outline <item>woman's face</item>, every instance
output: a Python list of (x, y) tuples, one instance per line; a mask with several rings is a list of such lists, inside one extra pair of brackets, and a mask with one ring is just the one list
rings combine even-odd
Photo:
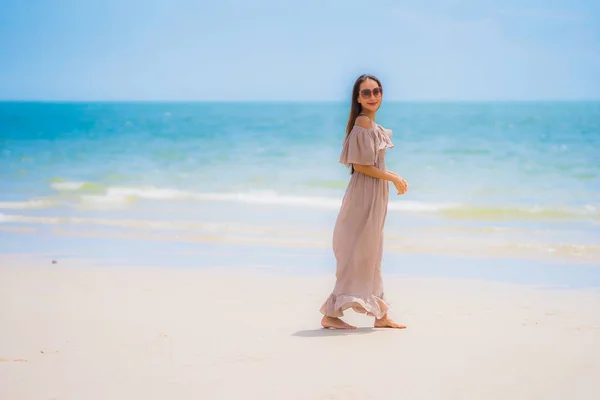
[(368, 79), (361, 83), (358, 96), (358, 101), (365, 111), (376, 112), (381, 105), (382, 97), (382, 89), (377, 82), (371, 79)]

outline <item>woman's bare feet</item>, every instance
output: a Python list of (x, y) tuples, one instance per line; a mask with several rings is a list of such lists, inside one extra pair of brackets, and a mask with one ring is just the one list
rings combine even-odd
[(401, 329), (405, 329), (406, 327), (407, 326), (403, 325), (397, 323), (392, 320), (386, 315), (380, 319), (376, 319), (375, 322), (374, 327), (379, 328), (388, 328)]
[(343, 321), (339, 318), (333, 317), (324, 316), (321, 321), (321, 324), (323, 328), (330, 329), (356, 329), (356, 327), (348, 324)]

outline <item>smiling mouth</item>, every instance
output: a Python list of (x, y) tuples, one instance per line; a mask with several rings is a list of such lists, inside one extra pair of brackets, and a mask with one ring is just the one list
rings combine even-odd
[(371, 106), (376, 106), (377, 104), (377, 102), (369, 102), (371, 103), (366, 103)]

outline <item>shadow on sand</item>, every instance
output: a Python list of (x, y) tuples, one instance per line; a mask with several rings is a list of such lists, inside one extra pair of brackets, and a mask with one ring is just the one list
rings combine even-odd
[(379, 331), (378, 330), (370, 327), (363, 328), (359, 328), (351, 330), (337, 329), (327, 329), (323, 328), (310, 330), (305, 330), (296, 332), (291, 336), (304, 337), (325, 337), (338, 336), (357, 335), (366, 334)]

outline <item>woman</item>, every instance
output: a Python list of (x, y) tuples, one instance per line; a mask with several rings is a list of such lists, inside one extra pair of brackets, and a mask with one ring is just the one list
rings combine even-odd
[(385, 300), (381, 272), (381, 267), (383, 248), (383, 230), (386, 217), (389, 193), (388, 180), (394, 184), (399, 195), (404, 194), (408, 188), (407, 182), (394, 172), (386, 170), (384, 157), (387, 148), (392, 148), (391, 131), (386, 129), (375, 123), (375, 116), (382, 102), (383, 90), (381, 83), (376, 77), (364, 74), (355, 81), (352, 93), (352, 104), (340, 158), (340, 162), (351, 167), (351, 176), (334, 229), (333, 240), (333, 250), (337, 261), (336, 282), (332, 293), (320, 309), (323, 316), (321, 324), (324, 328), (347, 329), (357, 328), (341, 320), (344, 310), (351, 308), (357, 312), (376, 317), (374, 327), (406, 328), (387, 317), (389, 306)]

